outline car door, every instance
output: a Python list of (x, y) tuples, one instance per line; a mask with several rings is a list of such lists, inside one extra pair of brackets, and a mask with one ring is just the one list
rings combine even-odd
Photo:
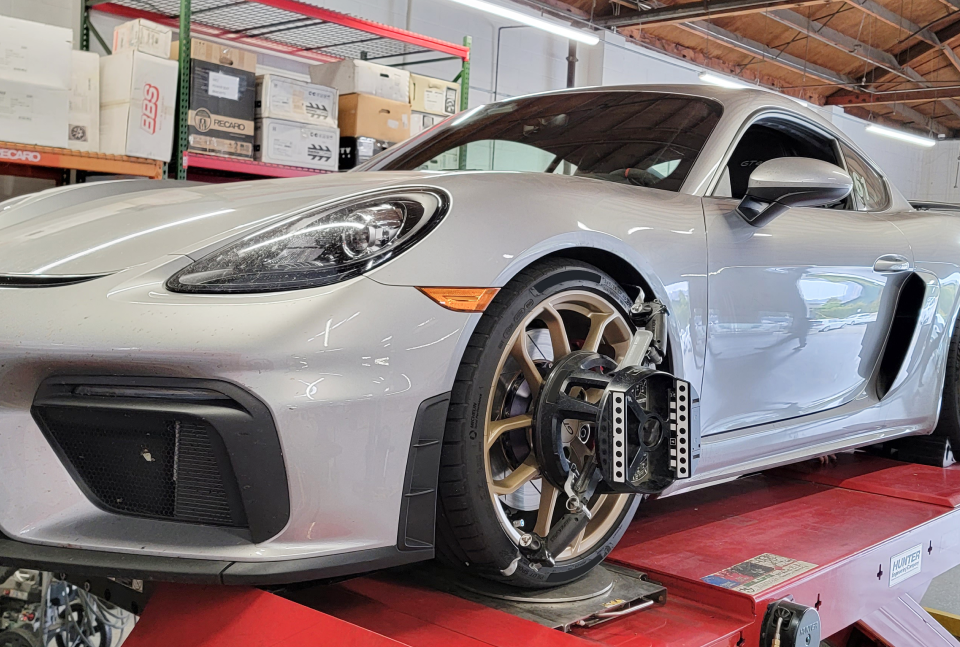
[(814, 157), (843, 166), (836, 140), (812, 128), (782, 117), (755, 120), (739, 140), (712, 197), (704, 198), (709, 267), (707, 341), (701, 402), (701, 422), (704, 435), (795, 418), (846, 404), (861, 396), (864, 407), (873, 404), (868, 387), (885, 340), (899, 283), (898, 273), (912, 262), (908, 242), (895, 226), (866, 210), (879, 207), (875, 201), (867, 205), (855, 195), (833, 208), (792, 208), (759, 229), (745, 222), (735, 210), (752, 170), (768, 159), (793, 156)]

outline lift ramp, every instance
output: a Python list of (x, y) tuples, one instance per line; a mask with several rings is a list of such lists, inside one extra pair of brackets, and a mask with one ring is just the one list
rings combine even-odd
[(126, 647), (236, 647), (290, 647), (302, 645), (513, 646), (615, 645), (619, 647), (758, 647), (762, 620), (769, 604), (788, 597), (819, 612), (822, 636), (834, 647), (881, 645), (892, 647), (960, 646), (918, 603), (932, 579), (960, 563), (960, 467), (942, 468), (906, 463), (860, 454), (844, 454), (831, 464), (807, 463), (644, 504), (607, 564), (645, 574), (647, 580), (666, 586), (665, 601), (590, 627), (571, 626), (567, 633), (459, 594), (449, 586), (435, 586), (402, 570), (368, 575), (338, 583), (299, 587), (279, 595), (249, 588), (160, 585), (146, 607)]

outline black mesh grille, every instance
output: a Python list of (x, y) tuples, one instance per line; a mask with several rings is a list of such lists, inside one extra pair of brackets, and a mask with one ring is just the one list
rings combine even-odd
[(209, 523), (231, 524), (231, 511), (223, 481), (208, 433), (204, 426), (186, 423), (176, 423), (177, 445), (175, 468), (176, 490), (174, 516), (178, 519)]
[(40, 414), (50, 435), (91, 494), (106, 508), (128, 514), (215, 525), (244, 525), (231, 505), (212, 438), (216, 432), (206, 422), (171, 420), (155, 415), (140, 415), (116, 412), (78, 417), (71, 408), (50, 408)]

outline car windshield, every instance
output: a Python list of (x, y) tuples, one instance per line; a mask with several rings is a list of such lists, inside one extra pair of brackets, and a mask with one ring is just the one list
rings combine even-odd
[(537, 95), (486, 105), (460, 114), (367, 162), (355, 170), (456, 170), (533, 172), (571, 175), (628, 184), (678, 191), (722, 113), (722, 106), (713, 100), (676, 94), (622, 90), (618, 91), (586, 91)]

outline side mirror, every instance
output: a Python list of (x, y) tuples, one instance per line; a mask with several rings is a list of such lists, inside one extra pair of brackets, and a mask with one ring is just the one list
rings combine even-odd
[(853, 181), (848, 173), (836, 165), (810, 158), (795, 157), (773, 159), (759, 165), (750, 175), (746, 194), (737, 208), (737, 212), (750, 224), (757, 227), (763, 226), (791, 207), (808, 207), (825, 206), (839, 202), (849, 195), (853, 187)]

